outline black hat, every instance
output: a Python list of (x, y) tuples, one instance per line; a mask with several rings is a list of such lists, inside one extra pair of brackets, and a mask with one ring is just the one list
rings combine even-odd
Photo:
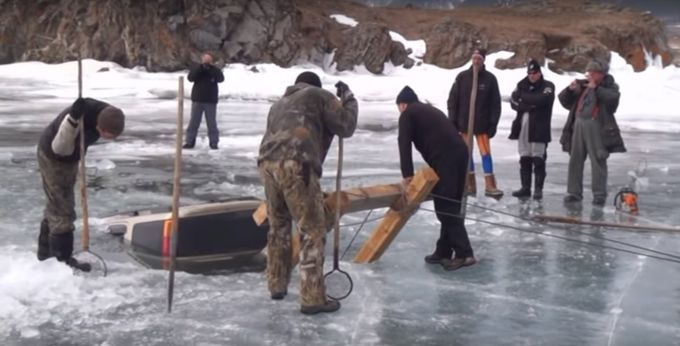
[(485, 61), (486, 53), (487, 55), (487, 50), (482, 48), (475, 48), (473, 51), (473, 55), (477, 54), (482, 56), (482, 57)]
[(417, 96), (415, 92), (408, 86), (405, 86), (400, 92), (397, 96), (396, 101), (397, 104), (403, 103), (408, 104), (414, 103), (419, 101)]
[(305, 71), (298, 75), (295, 81), (295, 84), (302, 82), (313, 86), (320, 87), (322, 86), (320, 79), (318, 75), (314, 73), (309, 71)]
[(528, 62), (527, 69), (527, 73), (537, 72), (541, 72), (541, 67), (539, 63), (539, 62), (534, 59), (532, 59)]

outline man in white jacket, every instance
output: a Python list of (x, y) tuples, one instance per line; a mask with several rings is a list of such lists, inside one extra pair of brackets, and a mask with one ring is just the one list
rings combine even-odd
[(42, 261), (54, 256), (60, 261), (78, 270), (89, 271), (91, 268), (89, 263), (80, 263), (72, 257), (74, 238), (75, 205), (74, 188), (77, 179), (78, 161), (85, 155), (80, 152), (80, 137), (79, 126), (84, 126), (85, 150), (100, 138), (113, 139), (117, 137), (123, 132), (125, 116), (121, 110), (104, 102), (89, 98), (79, 98), (73, 104), (62, 111), (47, 127), (42, 134), (38, 146), (37, 157), (43, 186), (47, 199), (44, 215), (40, 228), (37, 257)]

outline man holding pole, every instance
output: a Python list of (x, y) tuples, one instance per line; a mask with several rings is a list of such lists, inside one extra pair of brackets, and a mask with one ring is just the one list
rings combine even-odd
[(89, 98), (78, 98), (73, 104), (62, 111), (43, 132), (38, 145), (37, 157), (43, 186), (47, 199), (44, 216), (40, 226), (37, 257), (41, 261), (54, 257), (77, 270), (90, 271), (90, 264), (79, 262), (72, 257), (74, 240), (75, 202), (74, 191), (78, 170), (78, 163), (84, 155), (80, 150), (79, 126), (84, 126), (84, 141), (85, 149), (102, 137), (106, 139), (115, 139), (123, 132), (125, 116), (121, 110), (104, 102)]
[(280, 300), (286, 296), (292, 268), (292, 223), (294, 219), (302, 237), (299, 266), (301, 283), (300, 289), (301, 313), (306, 314), (329, 313), (339, 310), (339, 301), (327, 299), (323, 274), (325, 236), (327, 228), (323, 197), (319, 182), (322, 172), (322, 166), (334, 136), (351, 137), (356, 129), (358, 108), (357, 101), (347, 85), (341, 81), (336, 84), (338, 100), (333, 94), (323, 89), (319, 77), (313, 72), (303, 72), (296, 79), (295, 84), (287, 88), (282, 98), (271, 106), (267, 120), (267, 127), (259, 149), (258, 166), (265, 190), (270, 230), (268, 235), (267, 254), (267, 277), (271, 299)]
[[(501, 112), (501, 99), (498, 84), (494, 75), (486, 70), (484, 63), (486, 53), (485, 49), (475, 49), (471, 57), (472, 65), (469, 69), (458, 74), (450, 91), (448, 102), (448, 115), (453, 124), (466, 140), (470, 146), (476, 138), (482, 160), (482, 165), (485, 176), (485, 196), (499, 199), (503, 196), (503, 192), (497, 188), (493, 168), (490, 144), (490, 139), (495, 136)], [(470, 157), (470, 168), (467, 178), (466, 194), (476, 195), (476, 182), (472, 157)], [(473, 72), (477, 70), (477, 84), (475, 93), (473, 93)], [(471, 122), (475, 122), (472, 134), (468, 134), (468, 126)], [(476, 95), (475, 105), (470, 105), (471, 95)]]

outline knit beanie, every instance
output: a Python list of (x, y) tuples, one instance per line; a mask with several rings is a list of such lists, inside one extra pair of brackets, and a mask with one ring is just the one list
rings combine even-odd
[(318, 75), (314, 73), (309, 71), (305, 71), (298, 75), (295, 81), (295, 84), (302, 82), (310, 85), (318, 87), (322, 87), (322, 85), (320, 79)]
[(531, 59), (528, 63), (527, 68), (527, 73), (540, 72), (541, 72), (541, 67), (539, 63), (535, 59)]
[(400, 92), (397, 97), (396, 99), (396, 103), (398, 104), (402, 103), (409, 104), (419, 101), (417, 96), (415, 92), (408, 86), (405, 86)]
[(107, 106), (99, 112), (97, 120), (97, 126), (101, 129), (117, 137), (122, 133), (124, 129), (125, 117), (124, 113), (119, 109), (115, 107), (111, 106)]
[(486, 49), (479, 48), (475, 48), (472, 55), (479, 55), (481, 56), (484, 61), (487, 53)]

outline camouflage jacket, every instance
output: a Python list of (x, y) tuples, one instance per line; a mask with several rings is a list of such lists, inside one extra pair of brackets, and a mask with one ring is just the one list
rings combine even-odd
[(352, 96), (341, 102), (329, 91), (303, 83), (298, 83), (287, 88), (285, 93), (281, 99), (272, 105), (268, 115), (266, 131), (260, 145), (258, 163), (265, 161), (273, 161), (294, 160), (310, 166), (319, 177), (322, 173), (322, 166), (334, 136), (338, 135), (344, 138), (352, 136), (357, 124), (358, 105), (356, 99)]

